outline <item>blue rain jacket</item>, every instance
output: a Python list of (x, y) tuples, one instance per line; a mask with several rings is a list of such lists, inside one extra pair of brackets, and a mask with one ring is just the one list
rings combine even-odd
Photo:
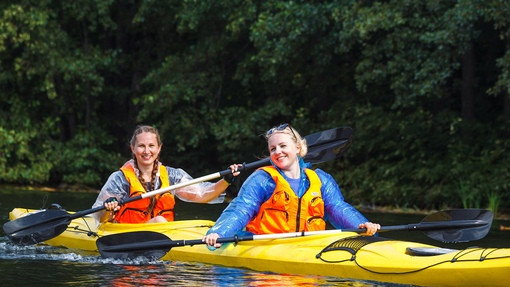
[[(262, 170), (256, 170), (247, 179), (242, 186), (238, 195), (226, 208), (208, 233), (216, 233), (223, 237), (229, 237), (242, 234), (245, 227), (252, 218), (257, 214), (262, 203), (268, 200), (272, 194), (276, 185), (271, 176), (266, 172)], [(338, 185), (331, 175), (320, 169), (314, 170), (318, 175), (322, 184), (321, 190), (325, 206), (325, 220), (338, 229), (357, 228), (359, 224), (369, 222), (360, 212), (351, 205), (345, 201), (341, 191)], [(310, 183), (304, 172), (303, 168), (312, 166), (308, 163), (304, 163), (300, 157), (301, 177), (299, 190), (297, 195), (300, 196), (306, 191)], [(285, 179), (287, 179), (284, 173), (274, 165), (278, 169)]]

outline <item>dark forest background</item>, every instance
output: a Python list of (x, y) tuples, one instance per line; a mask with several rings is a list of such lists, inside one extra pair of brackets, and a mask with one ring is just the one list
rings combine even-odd
[(0, 183), (57, 186), (64, 184), (100, 188), (110, 174), (130, 157), (128, 141), (136, 124), (150, 124), (159, 128), (164, 142), (162, 160), (167, 165), (183, 168), (196, 177), (224, 169), (231, 163), (253, 161), (267, 153), (262, 133), (274, 125), (288, 121), (304, 135), (334, 127), (347, 126), (354, 128), (353, 144), (343, 159), (318, 165), (337, 179), (348, 201), (355, 204), (412, 208), (478, 207), (510, 209), (510, 96), (510, 1), (498, 0), (290, 1), (192, 0), (82, 0), (66, 1), (44, 0), (2, 0), (0, 6)]

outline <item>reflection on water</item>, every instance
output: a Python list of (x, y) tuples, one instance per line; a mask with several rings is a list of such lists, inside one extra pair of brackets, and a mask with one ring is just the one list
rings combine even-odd
[(45, 246), (17, 246), (7, 241), (6, 237), (0, 237), (0, 268), (2, 272), (2, 286), (116, 286), (120, 287), (135, 286), (184, 286), (188, 287), (199, 286), (340, 286), (390, 286), (367, 282), (319, 276), (307, 276), (283, 274), (263, 273), (237, 268), (231, 268), (208, 265), (177, 262), (150, 261), (145, 259), (133, 260), (104, 259), (96, 255), (82, 255), (71, 252), (67, 249)]
[[(0, 238), (0, 268), (2, 276), (0, 285), (7, 286), (155, 286), (279, 286), (404, 286), (395, 284), (389, 284), (320, 276), (307, 276), (284, 274), (263, 273), (237, 268), (230, 268), (200, 264), (161, 261), (104, 259), (95, 254), (80, 254), (66, 249), (47, 246), (17, 246), (9, 242), (2, 232)], [(48, 206), (52, 203), (58, 203), (68, 210), (76, 211), (89, 209), (96, 196), (95, 194), (85, 194), (6, 191), (0, 190), (1, 201), (0, 206), (0, 224), (4, 224), (8, 219), (8, 212), (15, 207), (39, 208)], [(193, 204), (178, 202), (176, 210), (176, 219), (216, 219), (226, 205), (215, 205)], [(507, 239), (510, 231), (499, 231), (499, 224), (510, 225), (508, 222), (496, 222), (488, 237), (482, 241), (467, 244), (472, 246), (508, 247)], [(367, 214), (368, 218), (386, 225), (392, 225), (419, 222), (423, 216), (408, 215), (404, 216), (383, 214)], [(428, 239), (420, 232), (388, 232), (385, 237), (443, 245)], [(461, 248), (455, 244), (452, 248)]]

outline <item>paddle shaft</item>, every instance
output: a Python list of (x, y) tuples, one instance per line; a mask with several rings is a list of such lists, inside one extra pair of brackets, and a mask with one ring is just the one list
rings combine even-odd
[[(119, 206), (124, 204), (142, 199), (151, 197), (170, 191), (198, 183), (207, 181), (222, 177), (232, 172), (230, 168), (222, 171), (214, 173), (176, 184), (163, 188), (144, 193), (137, 196), (119, 200)], [(241, 171), (249, 169), (256, 168), (267, 165), (271, 162), (268, 157), (248, 164), (245, 164), (237, 170)], [(104, 205), (103, 205), (90, 209), (74, 213), (70, 215), (71, 219), (79, 218), (88, 214), (94, 213), (105, 209)]]
[[(423, 231), (436, 230), (449, 229), (447, 230), (455, 229), (459, 229), (471, 227), (475, 227), (487, 225), (487, 221), (481, 220), (454, 220), (456, 221), (438, 222), (424, 222), (413, 224), (398, 225), (392, 226), (383, 227), (379, 230), (380, 232), (387, 231), (412, 231), (416, 230)], [(351, 230), (357, 232), (359, 231)]]
[[(101, 254), (129, 254), (129, 252), (135, 252), (139, 255), (140, 252), (155, 250), (164, 250), (161, 254), (168, 252), (172, 247), (191, 246), (201, 244), (205, 244), (202, 239), (182, 240), (172, 240), (160, 233), (148, 231), (143, 231), (139, 232), (132, 232), (115, 234), (99, 238), (96, 243)], [(427, 231), (434, 230), (438, 231), (445, 230), (462, 230), (465, 228), (474, 228), (487, 225), (490, 229), (490, 222), (478, 219), (473, 220), (465, 219), (463, 220), (453, 220), (441, 222), (423, 222), (411, 224), (388, 226), (384, 226), (378, 231)], [(307, 236), (350, 232), (363, 233), (367, 229), (332, 229), (334, 230), (311, 231), (254, 235), (239, 236), (218, 238), (216, 242), (221, 243), (236, 242), (258, 240), (269, 240)], [(140, 236), (132, 236), (138, 233)], [(153, 240), (150, 238), (158, 238)], [(144, 242), (142, 240), (150, 240)], [(492, 220), (491, 214), (489, 215)]]
[[(108, 246), (103, 246), (99, 249), (102, 251), (114, 252), (119, 251), (128, 251), (151, 250), (176, 247), (197, 245), (202, 244), (207, 244), (201, 240), (203, 239), (179, 240), (172, 240), (168, 238), (166, 239), (151, 240), (149, 244), (141, 244), (138, 242), (125, 243)], [(247, 241), (260, 240), (266, 240), (288, 238), (305, 236), (325, 234), (340, 233), (344, 231), (336, 229), (334, 230), (313, 231), (307, 232), (279, 233), (273, 234), (251, 235), (227, 237), (217, 239), (217, 243), (223, 243)], [(144, 234), (155, 233), (150, 231), (143, 231), (139, 234)], [(111, 236), (118, 236), (123, 234), (108, 235)]]

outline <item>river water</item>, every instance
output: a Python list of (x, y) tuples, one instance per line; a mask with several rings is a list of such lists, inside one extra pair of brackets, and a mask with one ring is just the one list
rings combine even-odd
[[(110, 259), (105, 259), (93, 254), (82, 254), (72, 250), (41, 245), (33, 246), (18, 246), (11, 243), (2, 231), (0, 231), (0, 267), (1, 273), (0, 286), (162, 286), (322, 286), (403, 286), (398, 285), (330, 277), (281, 274), (266, 272), (258, 272), (236, 268), (229, 268), (195, 263), (151, 261), (132, 261), (126, 262)], [(4, 224), (8, 219), (8, 212), (17, 206), (36, 209), (46, 207), (53, 203), (58, 203), (67, 210), (78, 211), (89, 209), (97, 194), (86, 193), (28, 191), (12, 190), (3, 188), (0, 192), (2, 199), (0, 203), (0, 224)], [(389, 232), (383, 235), (387, 237), (429, 243), (443, 247), (456, 248), (472, 246), (501, 247), (510, 247), (510, 231), (500, 231), (499, 225), (510, 226), (510, 222), (495, 220), (487, 237), (479, 241), (454, 245), (447, 245), (431, 240), (419, 232)], [(178, 202), (176, 208), (176, 219), (216, 219), (226, 205), (193, 204)], [(396, 225), (421, 222), (422, 215), (404, 215), (373, 213), (364, 213), (371, 220), (386, 225)]]

